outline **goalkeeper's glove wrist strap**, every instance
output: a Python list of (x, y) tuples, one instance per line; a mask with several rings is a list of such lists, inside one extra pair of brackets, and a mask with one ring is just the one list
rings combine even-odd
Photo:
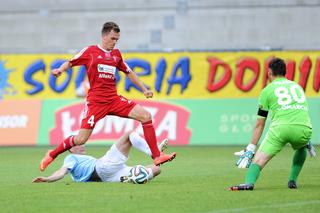
[(256, 145), (250, 143), (246, 148), (246, 150), (251, 151), (253, 151), (254, 152), (256, 148)]

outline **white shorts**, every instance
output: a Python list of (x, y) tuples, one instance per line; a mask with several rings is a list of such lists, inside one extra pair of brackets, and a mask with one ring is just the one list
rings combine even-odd
[(129, 167), (125, 164), (128, 158), (121, 153), (114, 144), (111, 147), (104, 156), (99, 159), (98, 160), (95, 167), (97, 173), (104, 183), (105, 182), (120, 182), (120, 177), (123, 176), (128, 176), (129, 172), (132, 167)]

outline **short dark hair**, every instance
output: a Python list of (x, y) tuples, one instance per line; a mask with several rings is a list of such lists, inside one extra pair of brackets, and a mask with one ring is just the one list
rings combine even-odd
[(285, 76), (286, 74), (286, 65), (284, 61), (285, 60), (283, 60), (279, 58), (274, 58), (270, 61), (269, 66), (270, 70), (271, 69), (273, 77), (274, 76)]
[(116, 23), (112, 22), (105, 22), (107, 23), (103, 23), (105, 24), (103, 25), (101, 33), (103, 34), (107, 34), (112, 31), (114, 31), (118, 33), (120, 32), (120, 28), (119, 27)]

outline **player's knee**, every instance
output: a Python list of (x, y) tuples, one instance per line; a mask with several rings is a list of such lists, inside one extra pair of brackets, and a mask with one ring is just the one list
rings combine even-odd
[(128, 138), (130, 138), (130, 135), (135, 133), (133, 130), (131, 131), (125, 132), (123, 135), (123, 137)]
[(266, 164), (266, 161), (264, 159), (260, 158), (254, 158), (253, 163), (258, 165), (260, 168), (262, 170)]
[(258, 150), (253, 160), (253, 163), (259, 165), (259, 166), (261, 169), (262, 170), (268, 162), (268, 161), (272, 159), (273, 155), (266, 154), (263, 152)]
[(131, 142), (129, 142), (133, 139), (132, 138), (131, 134), (133, 134), (133, 131), (129, 131), (129, 132), (124, 133), (116, 143), (117, 145), (122, 147), (123, 146), (127, 146), (131, 147)]
[(85, 137), (77, 136), (79, 137), (75, 137), (75, 141), (74, 141), (76, 145), (82, 145), (86, 143), (88, 139), (89, 138)]
[(149, 112), (145, 111), (146, 112), (142, 113), (141, 118), (142, 123), (146, 122), (151, 120), (152, 118), (151, 114)]

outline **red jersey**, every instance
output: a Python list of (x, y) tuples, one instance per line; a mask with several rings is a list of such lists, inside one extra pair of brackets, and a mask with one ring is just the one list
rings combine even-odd
[(87, 71), (87, 75), (89, 80), (90, 86), (87, 97), (88, 102), (109, 102), (113, 100), (117, 95), (115, 73), (116, 69), (117, 69), (127, 74), (133, 71), (128, 66), (123, 60), (120, 52), (117, 48), (110, 51), (105, 50), (99, 45), (93, 45), (87, 47), (82, 50), (69, 61), (72, 67), (74, 66), (85, 65)]

